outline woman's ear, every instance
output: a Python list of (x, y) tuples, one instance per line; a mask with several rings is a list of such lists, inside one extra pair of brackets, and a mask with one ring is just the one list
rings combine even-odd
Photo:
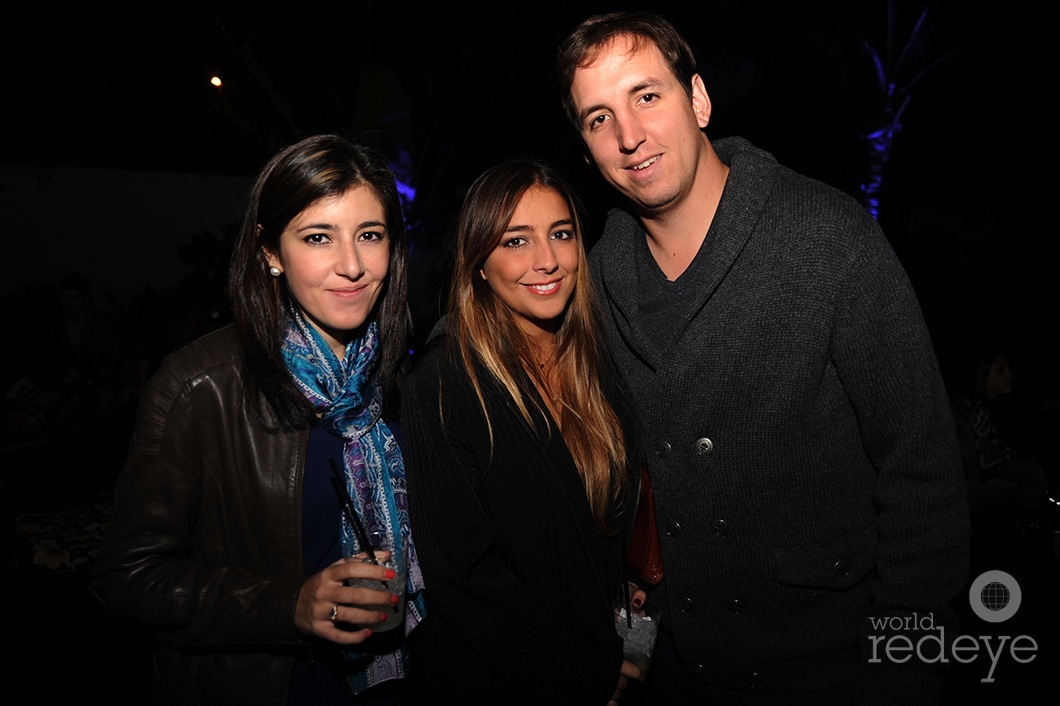
[(281, 269), (282, 271), (282, 264), (278, 255), (272, 252), (263, 246), (262, 245), (261, 250), (269, 266)]

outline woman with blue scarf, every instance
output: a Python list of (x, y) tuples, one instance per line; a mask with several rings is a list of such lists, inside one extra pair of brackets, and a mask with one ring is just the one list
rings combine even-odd
[[(403, 215), (395, 180), (382, 153), (333, 134), (305, 139), (277, 153), (258, 175), (247, 201), (227, 276), (233, 321), (166, 358), (143, 391), (128, 458), (115, 490), (114, 512), (90, 586), (114, 615), (144, 627), (155, 637), (154, 701), (166, 704), (399, 704), (408, 670), (406, 638), (424, 615), (421, 574), (409, 525), (404, 462), (391, 428), (399, 374), (406, 364), (410, 321), (407, 299), (407, 254)], [(392, 570), (366, 560), (359, 532), (383, 534), (409, 561), (404, 594), (350, 585), (352, 579), (393, 580)], [(373, 630), (404, 599), (404, 625), (388, 631)]]

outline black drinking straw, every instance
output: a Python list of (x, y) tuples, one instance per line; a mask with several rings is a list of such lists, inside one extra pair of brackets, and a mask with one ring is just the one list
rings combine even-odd
[(378, 564), (373, 548), (370, 543), (365, 529), (359, 518), (354, 504), (347, 490), (344, 476), (333, 459), (328, 459), (334, 475), (333, 479), (343, 501), (343, 508), (348, 520), (352, 524), (361, 546), (367, 553), (370, 563)]
[(625, 608), (627, 615), (627, 627), (632, 630), (632, 613), (631, 600), (629, 588), (629, 581), (627, 580), (623, 582), (623, 589)]

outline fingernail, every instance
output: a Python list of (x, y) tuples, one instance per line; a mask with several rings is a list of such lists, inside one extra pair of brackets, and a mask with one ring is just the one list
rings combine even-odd
[(396, 577), (396, 571), (392, 569), (386, 569), (386, 574), (385, 574), (387, 579), (392, 579)]
[(387, 620), (388, 616), (386, 613), (381, 612), (379, 613), (380, 621), (382, 622)]
[(399, 602), (399, 598), (397, 594), (392, 594), (391, 597), (391, 603), (395, 605)]

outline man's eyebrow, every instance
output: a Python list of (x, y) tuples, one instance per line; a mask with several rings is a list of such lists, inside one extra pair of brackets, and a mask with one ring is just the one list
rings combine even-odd
[[(664, 81), (652, 77), (648, 77), (633, 85), (627, 92), (627, 96), (632, 95), (654, 88), (664, 85)], [(591, 114), (600, 110), (606, 110), (605, 104), (598, 104), (589, 106), (579, 113), (580, 121), (584, 122)]]

